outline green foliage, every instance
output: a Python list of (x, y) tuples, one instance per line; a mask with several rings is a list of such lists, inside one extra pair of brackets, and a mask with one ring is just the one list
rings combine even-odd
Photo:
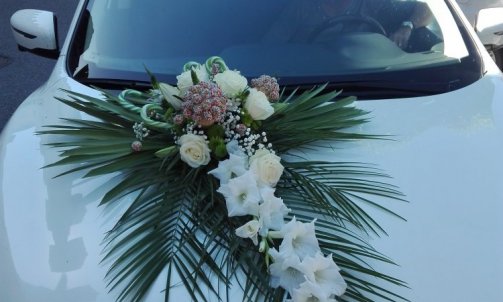
[(211, 138), (224, 138), (225, 131), (223, 127), (221, 125), (217, 124), (214, 124), (208, 128), (207, 131), (207, 136)]
[[(235, 229), (247, 221), (246, 217), (227, 217), (224, 197), (216, 192), (218, 181), (206, 173), (217, 165), (215, 159), (206, 167), (192, 169), (180, 160), (173, 137), (155, 129), (142, 141), (143, 147), (140, 152), (132, 152), (130, 145), (135, 140), (132, 128), (135, 123), (141, 122), (139, 115), (124, 109), (115, 96), (105, 93), (105, 101), (69, 91), (69, 98), (60, 101), (99, 120), (64, 119), (64, 124), (49, 126), (39, 134), (56, 136), (59, 140), (49, 145), (61, 150), (61, 160), (48, 166), (69, 165), (66, 174), (82, 170), (87, 172), (85, 177), (121, 172), (122, 180), (106, 193), (100, 204), (112, 205), (129, 193), (136, 197), (107, 235), (104, 260), (113, 262), (106, 278), (109, 289), (121, 291), (117, 301), (140, 301), (163, 270), (168, 269), (166, 302), (173, 286), (172, 273), (177, 272), (193, 301), (208, 301), (208, 292), (220, 297), (221, 301), (232, 301), (228, 298), (230, 286), (242, 286), (245, 301), (283, 301), (284, 290), (270, 288), (265, 258), (249, 240), (243, 240), (234, 234)], [(286, 170), (276, 188), (276, 192), (299, 220), (309, 221), (317, 217), (316, 232), (323, 252), (333, 256), (349, 286), (341, 301), (373, 301), (375, 297), (388, 301), (401, 301), (405, 299), (376, 284), (375, 280), (385, 281), (391, 286), (407, 286), (404, 282), (373, 269), (370, 264), (377, 261), (395, 265), (392, 261), (378, 252), (363, 238), (365, 234), (386, 234), (377, 222), (363, 209), (362, 204), (374, 206), (401, 220), (401, 218), (381, 204), (368, 198), (376, 197), (380, 200), (403, 201), (402, 196), (396, 188), (386, 183), (389, 177), (367, 164), (342, 162), (283, 161)], [(317, 142), (376, 138), (376, 136), (351, 133), (347, 130), (367, 122), (366, 112), (352, 106), (353, 98), (336, 99), (338, 92), (323, 93), (325, 86), (298, 94), (292, 94), (277, 104), (275, 114), (261, 124), (261, 131), (267, 132), (269, 140), (280, 155), (311, 147)], [(215, 127), (215, 137), (222, 137), (221, 130)], [(62, 141), (61, 136), (70, 138)]]

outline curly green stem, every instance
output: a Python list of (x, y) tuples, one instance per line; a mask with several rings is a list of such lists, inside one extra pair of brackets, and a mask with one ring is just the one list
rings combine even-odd
[(157, 129), (163, 131), (170, 130), (173, 126), (172, 124), (164, 122), (154, 120), (150, 118), (149, 114), (153, 111), (157, 112), (158, 111), (162, 112), (163, 108), (160, 106), (156, 104), (147, 104), (141, 108), (140, 116), (147, 127), (149, 127)]
[(224, 61), (221, 57), (215, 56), (208, 58), (206, 62), (205, 61), (205, 66), (209, 74), (210, 73), (211, 74), (213, 66), (216, 65), (218, 66), (220, 72), (224, 72), (224, 71), (228, 70), (228, 68)]
[(198, 63), (193, 61), (190, 61), (186, 63), (183, 67), (183, 71), (186, 72), (184, 71), (189, 71), (195, 68), (198, 68), (202, 65)]
[(120, 105), (127, 110), (131, 111), (135, 113), (140, 114), (141, 110), (141, 108), (133, 104), (129, 101), (128, 102), (127, 97), (130, 95), (140, 96), (143, 94), (140, 92), (135, 90), (129, 89), (128, 89), (121, 92), (118, 97), (119, 105)]

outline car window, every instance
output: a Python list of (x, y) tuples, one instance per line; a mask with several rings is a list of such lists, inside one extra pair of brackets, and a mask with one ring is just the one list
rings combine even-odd
[(423, 1), (403, 0), (260, 0), (253, 1), (220, 0), (217, 6), (214, 2), (191, 0), (182, 1), (162, 0), (102, 0), (87, 2), (88, 19), (82, 21), (85, 44), (73, 53), (78, 57), (71, 71), (75, 75), (85, 68), (89, 77), (137, 78), (137, 74), (144, 73), (145, 68), (172, 81), (182, 65), (189, 61), (204, 62), (208, 57), (217, 55), (249, 77), (256, 77), (262, 74), (271, 74), (286, 83), (304, 84), (348, 76), (416, 70), (456, 64), (469, 53), (457, 24), (445, 2), (436, 0)]

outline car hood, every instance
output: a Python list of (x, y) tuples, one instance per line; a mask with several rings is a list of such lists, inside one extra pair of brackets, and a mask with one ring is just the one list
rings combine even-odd
[[(387, 231), (388, 237), (369, 238), (378, 250), (394, 259), (399, 265), (379, 268), (407, 282), (411, 288), (392, 289), (413, 301), (500, 301), (503, 297), (503, 244), (501, 239), (503, 232), (503, 78), (499, 73), (488, 74), (470, 86), (446, 94), (405, 99), (361, 101), (355, 105), (371, 112), (370, 122), (354, 130), (366, 134), (389, 135), (389, 139), (340, 143), (335, 150), (312, 152), (310, 158), (364, 162), (374, 164), (394, 178), (390, 181), (399, 187), (409, 202), (401, 203), (378, 200), (406, 218), (405, 222), (372, 208), (368, 209)], [(81, 114), (55, 100), (54, 95), (65, 95), (61, 88), (97, 95), (95, 91), (61, 74), (54, 73), (49, 82), (36, 91), (21, 105), (5, 128), (0, 139), (0, 268), (0, 301), (47, 301), (56, 302), (113, 301), (116, 295), (107, 293), (104, 278), (110, 263), (100, 263), (103, 253), (102, 239), (123, 210), (120, 205), (113, 208), (97, 208), (99, 201), (109, 184), (107, 176), (81, 180), (78, 173), (54, 179), (62, 168), (40, 169), (58, 159), (58, 151), (45, 146), (48, 137), (33, 134), (45, 125), (62, 123), (59, 118), (82, 118)], [(145, 301), (162, 301), (164, 283), (160, 277)], [(176, 297), (184, 301), (188, 300), (181, 287)]]

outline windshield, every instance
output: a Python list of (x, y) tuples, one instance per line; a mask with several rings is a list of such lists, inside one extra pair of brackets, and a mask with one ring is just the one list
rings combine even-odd
[[(148, 81), (145, 70), (149, 70), (162, 80), (173, 83), (187, 61), (204, 62), (207, 58), (216, 55), (224, 58), (228, 64), (250, 78), (266, 74), (274, 75), (282, 85), (304, 85), (329, 82), (346, 83), (388, 82), (391, 87), (396, 82), (416, 83), (414, 90), (422, 89), (429, 93), (446, 91), (452, 82), (466, 81), (466, 73), (473, 74), (462, 60), (469, 61), (470, 48), (459, 29), (459, 22), (454, 18), (445, 2), (436, 0), (425, 1), (383, 0), (260, 0), (251, 1), (233, 0), (208, 1), (186, 0), (182, 1), (162, 0), (90, 0), (82, 14), (71, 48), (69, 70), (78, 79)], [(443, 71), (439, 79), (431, 76), (431, 70)]]

